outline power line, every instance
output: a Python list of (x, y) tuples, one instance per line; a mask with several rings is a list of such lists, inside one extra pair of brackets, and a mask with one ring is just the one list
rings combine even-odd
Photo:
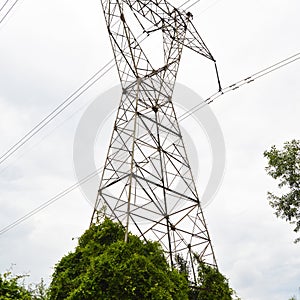
[[(0, 165), (5, 161), (34, 136), (39, 132), (57, 116), (82, 95), (86, 91), (114, 67), (113, 59), (108, 62), (98, 71), (66, 99), (36, 125), (4, 153), (0, 157)], [(75, 189), (81, 184), (88, 181), (94, 177), (99, 173), (102, 168), (100, 168), (98, 172), (89, 174), (84, 178), (44, 203), (9, 225), (5, 227), (0, 230), (0, 235), (4, 233), (18, 225), (39, 212), (66, 195)], [(0, 23), (1, 24), (19, 0), (16, 0), (1, 20)], [(9, 0), (7, 0), (0, 9), (0, 13), (7, 4)], [(188, 3), (192, 0), (188, 0), (178, 7), (181, 8)], [(201, 0), (198, 0), (187, 8), (190, 8)], [(144, 37), (141, 42), (143, 42), (146, 37)], [(144, 34), (142, 34), (137, 37), (139, 38)], [(104, 69), (108, 67), (107, 71)], [(100, 73), (103, 71), (102, 75)]]
[(49, 114), (44, 118), (34, 127), (28, 132), (24, 136), (8, 149), (5, 153), (0, 156), (0, 165), (5, 161), (20, 148), (39, 132), (47, 125), (57, 116), (69, 106), (74, 102), (85, 92), (100, 79), (113, 68), (113, 65), (111, 66), (100, 75), (97, 78), (97, 76), (104, 68), (108, 66), (110, 62), (109, 62), (97, 72), (66, 99)]
[[(0, 20), (0, 24), (2, 23), (14, 7), (17, 3), (19, 0), (16, 0), (4, 15)], [(6, 5), (8, 1), (6, 1), (2, 7), (1, 6), (0, 12), (3, 10)]]
[[(243, 85), (251, 83), (258, 79), (271, 73), (279, 69), (300, 59), (300, 52), (298, 53), (257, 72), (250, 76), (226, 87), (221, 91), (214, 94), (187, 111), (180, 116), (179, 115), (178, 121), (180, 122), (184, 120), (192, 114), (200, 109), (216, 100), (216, 99), (229, 92), (234, 91)], [(0, 235), (1, 235), (33, 216), (50, 205), (54, 203), (68, 194), (77, 188), (82, 184), (87, 182), (93, 178), (103, 170), (103, 166), (95, 171), (78, 181), (74, 184), (47, 201), (42, 204), (25, 215), (0, 230)]]
[[(84, 83), (74, 92), (66, 99), (51, 112), (45, 117), (28, 132), (14, 144), (4, 153), (0, 157), (0, 166), (4, 162), (39, 132), (55, 118), (74, 102), (85, 92), (106, 74), (114, 67), (114, 59), (112, 59), (108, 62), (90, 78)], [(180, 6), (180, 8), (190, 2), (192, 0), (188, 0)], [(199, 2), (201, 0), (197, 0), (197, 1), (188, 7), (189, 8)], [(141, 33), (137, 38), (141, 38), (144, 33)], [(142, 42), (148, 37), (146, 36), (140, 41)], [(146, 31), (150, 31), (153, 26)]]
[(5, 7), (9, 1), (10, 0), (6, 0), (4, 4), (2, 5), (0, 9), (0, 14), (2, 11)]
[(66, 189), (56, 195), (47, 201), (37, 207), (18, 219), (0, 230), (0, 235), (1, 235), (15, 227), (26, 220), (38, 213), (49, 206), (68, 194), (77, 188), (82, 184), (90, 180), (96, 176), (101, 172), (102, 168), (99, 168), (90, 174), (80, 180)]
[(178, 118), (180, 119), (178, 120), (182, 121), (206, 105), (210, 104), (211, 103), (221, 96), (227, 93), (235, 90), (247, 84), (251, 83), (260, 78), (265, 76), (290, 64), (300, 59), (300, 52), (297, 53), (276, 63), (253, 74), (247, 77), (232, 84), (213, 94), (209, 97), (193, 107)]
[[(87, 90), (108, 72), (112, 69), (114, 65), (108, 66), (114, 61), (112, 60), (106, 64), (88, 80), (79, 88), (49, 114), (15, 144), (6, 151), (0, 158), (0, 164), (6, 160), (10, 156), (14, 153), (30, 139), (49, 123), (59, 114), (76, 100)], [(183, 114), (177, 120), (182, 121), (198, 110), (207, 105), (226, 93), (233, 91), (246, 84), (250, 83), (279, 69), (300, 59), (300, 53), (298, 53), (270, 66), (248, 77), (228, 86), (220, 91), (212, 95)], [(80, 186), (80, 184), (87, 182), (97, 175), (102, 169), (102, 168), (88, 175), (73, 185), (63, 191), (17, 220), (11, 224), (1, 229), (0, 234), (4, 233), (26, 220), (47, 207)], [(201, 0), (198, 0), (190, 6), (187, 9), (199, 2)], [(99, 75), (106, 67), (110, 67), (100, 75)], [(183, 5), (184, 5), (192, 0), (187, 0)], [(18, 0), (13, 4), (15, 5)], [(6, 3), (2, 6), (4, 7)]]
[[(190, 8), (201, 1), (202, 0), (197, 0), (189, 6), (184, 9), (186, 10)], [(189, 2), (188, 0), (187, 2)]]

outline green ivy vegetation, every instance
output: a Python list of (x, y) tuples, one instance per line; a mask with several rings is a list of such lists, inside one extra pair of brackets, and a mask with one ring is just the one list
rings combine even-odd
[(229, 287), (228, 281), (218, 270), (199, 261), (198, 278), (196, 286), (188, 281), (188, 272), (186, 263), (181, 257), (177, 257), (177, 268), (170, 268), (159, 242), (144, 241), (135, 235), (129, 234), (128, 242), (124, 242), (125, 231), (123, 226), (107, 218), (98, 225), (93, 225), (79, 238), (77, 246), (74, 251), (67, 254), (56, 264), (50, 285), (47, 291), (43, 282), (26, 290), (17, 277), (1, 276), (0, 300), (16, 299), (45, 300), (99, 300), (128, 299), (132, 300), (139, 299), (168, 300), (225, 300), (240, 299), (235, 296), (235, 292)]
[(199, 262), (199, 275), (197, 287), (190, 285), (187, 278), (186, 264), (182, 258), (178, 257), (178, 269), (171, 269), (158, 242), (144, 242), (135, 235), (130, 234), (127, 243), (124, 242), (125, 231), (123, 226), (106, 218), (100, 225), (92, 225), (79, 239), (79, 243), (75, 250), (67, 255), (56, 265), (49, 291), (51, 300), (66, 299), (70, 300), (101, 299), (165, 299), (174, 299), (229, 300), (233, 299), (234, 291), (229, 287), (227, 279), (216, 269)]
[(120, 224), (114, 223), (110, 219), (106, 219), (99, 226), (93, 225), (80, 237), (78, 245), (74, 252), (68, 254), (56, 265), (52, 281), (50, 287), (50, 299), (56, 300), (61, 299), (76, 299), (80, 300), (91, 299), (165, 299), (188, 299), (188, 284), (185, 276), (174, 269), (170, 269), (159, 243), (155, 242), (145, 242), (133, 235), (129, 235), (128, 242), (124, 243), (124, 229)]
[(26, 287), (24, 281), (26, 276), (27, 277), (30, 275), (13, 275), (12, 271), (8, 271), (1, 275), (0, 273), (0, 300), (49, 300), (48, 293), (45, 283), (44, 284), (43, 278), (40, 283), (36, 284), (31, 284)]
[(30, 300), (32, 299), (31, 294), (30, 292), (26, 290), (22, 283), (20, 281), (25, 277), (23, 276), (13, 276), (11, 272), (7, 272), (2, 275), (0, 273), (0, 300), (8, 300), (13, 299), (26, 300)]
[(199, 262), (198, 273), (198, 284), (196, 288), (190, 290), (190, 299), (213, 300), (218, 299), (223, 300), (240, 299), (236, 295), (235, 291), (229, 287), (229, 283), (225, 276), (222, 275), (218, 270), (207, 265), (202, 262)]

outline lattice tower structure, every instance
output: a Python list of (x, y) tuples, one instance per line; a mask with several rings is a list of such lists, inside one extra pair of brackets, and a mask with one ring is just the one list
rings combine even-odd
[[(160, 242), (171, 265), (176, 266), (180, 257), (186, 261), (192, 277), (195, 281), (197, 269), (197, 259), (217, 268), (216, 261), (209, 234), (179, 126), (172, 100), (173, 91), (183, 48), (187, 47), (215, 63), (214, 58), (204, 43), (192, 22), (192, 14), (176, 8), (164, 0), (149, 1), (141, 0), (136, 1), (124, 0), (102, 0), (102, 6), (122, 88), (122, 94), (102, 175), (91, 223), (97, 223), (102, 214), (122, 223), (126, 229), (125, 241), (129, 232), (139, 235), (146, 240), (155, 240)], [(163, 50), (163, 66), (154, 68), (131, 29), (128, 20), (134, 17), (142, 32), (146, 36), (158, 31), (162, 34)], [(149, 30), (145, 29), (148, 24), (153, 25)]]

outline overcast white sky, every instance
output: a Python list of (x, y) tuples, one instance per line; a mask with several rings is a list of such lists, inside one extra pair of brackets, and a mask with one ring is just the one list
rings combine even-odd
[[(266, 197), (267, 191), (277, 191), (276, 185), (266, 174), (264, 170), (266, 163), (262, 153), (274, 144), (281, 146), (286, 140), (299, 139), (300, 90), (297, 85), (300, 73), (300, 60), (251, 84), (224, 96), (211, 105), (223, 131), (226, 147), (226, 171), (222, 185), (214, 201), (204, 209), (220, 270), (228, 277), (242, 299), (261, 300), (283, 300), (297, 294), (300, 283), (300, 263), (299, 246), (292, 243), (296, 237), (290, 225), (274, 216)], [(109, 60), (112, 56), (99, 1), (61, 0), (21, 0), (6, 20), (0, 26), (0, 154), (30, 129), (44, 116), (58, 105)], [(300, 2), (296, 0), (278, 1), (203, 0), (191, 9), (195, 24), (218, 63), (221, 78), (224, 86), (228, 85), (278, 61), (300, 51), (299, 27)], [(26, 146), (0, 167), (0, 229), (14, 221), (75, 182), (73, 162), (73, 141), (78, 122), (86, 107), (99, 95), (118, 83), (117, 70), (113, 70)], [(76, 190), (17, 227), (0, 236), (0, 273), (15, 264), (15, 273), (29, 272), (34, 283), (42, 277), (48, 282), (54, 265), (63, 255), (72, 250), (77, 242), (71, 238), (80, 236), (89, 224), (92, 208), (80, 191)], [(185, 49), (177, 82), (184, 84), (204, 97), (209, 95), (216, 90), (212, 69), (202, 58)]]

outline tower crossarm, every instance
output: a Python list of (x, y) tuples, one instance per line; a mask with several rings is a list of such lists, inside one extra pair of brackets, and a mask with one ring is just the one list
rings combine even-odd
[(114, 54), (116, 63), (118, 70), (121, 83), (123, 88), (127, 87), (129, 82), (133, 82), (138, 78), (143, 77), (154, 69), (153, 68), (134, 35), (128, 25), (123, 10), (123, 0), (102, 0), (102, 6), (112, 47)]
[[(190, 49), (203, 56), (215, 62), (215, 60), (195, 27), (192, 22), (193, 15), (189, 12), (186, 12), (175, 7), (168, 2), (164, 0), (123, 0), (130, 8), (132, 10), (142, 16), (150, 22), (156, 27), (169, 35), (173, 39)], [(181, 35), (175, 34), (179, 31), (185, 31), (185, 36), (183, 39)], [(151, 33), (145, 29), (144, 29), (146, 33)]]

